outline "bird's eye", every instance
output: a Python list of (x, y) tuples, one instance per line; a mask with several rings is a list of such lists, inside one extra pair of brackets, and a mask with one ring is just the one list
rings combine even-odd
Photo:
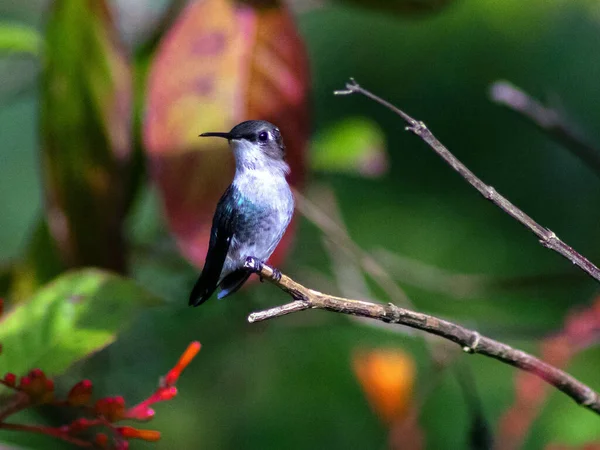
[(258, 136), (259, 141), (264, 142), (266, 142), (268, 140), (269, 136), (267, 132), (261, 132)]

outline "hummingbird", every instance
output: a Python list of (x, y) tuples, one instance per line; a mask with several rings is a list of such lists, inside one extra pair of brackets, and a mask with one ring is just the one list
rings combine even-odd
[(235, 174), (232, 182), (218, 202), (213, 219), (208, 250), (203, 269), (190, 294), (189, 305), (200, 306), (219, 288), (218, 298), (221, 299), (236, 292), (252, 274), (243, 267), (246, 259), (251, 257), (260, 262), (265, 262), (275, 250), (291, 220), (294, 210), (294, 198), (286, 178), (290, 170), (285, 160), (285, 146), (279, 129), (268, 121), (251, 120), (240, 123), (227, 132), (205, 132), (200, 137), (217, 137), (227, 139), (235, 157)]

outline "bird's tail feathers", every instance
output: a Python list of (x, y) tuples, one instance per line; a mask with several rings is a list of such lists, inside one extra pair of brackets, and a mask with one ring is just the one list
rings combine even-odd
[(217, 288), (218, 280), (213, 280), (209, 279), (206, 275), (206, 271), (203, 272), (198, 279), (195, 284), (191, 292), (189, 300), (189, 305), (195, 307), (200, 305), (210, 298)]
[(221, 289), (218, 295), (218, 299), (224, 298), (238, 291), (251, 274), (247, 271), (243, 270), (236, 270), (225, 277), (220, 284)]

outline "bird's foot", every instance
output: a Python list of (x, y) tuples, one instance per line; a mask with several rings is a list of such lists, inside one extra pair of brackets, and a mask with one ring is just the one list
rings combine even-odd
[[(258, 274), (261, 282), (265, 281), (261, 275), (261, 272), (265, 263), (257, 258), (251, 256), (246, 258), (244, 265), (244, 269), (254, 273)], [(271, 267), (273, 273), (272, 278), (277, 282), (281, 280), (282, 276), (281, 272), (277, 269)]]
[(259, 275), (259, 279), (261, 283), (265, 281), (264, 280), (261, 274), (260, 274), (263, 268), (264, 263), (260, 260), (254, 257), (250, 256), (248, 257), (247, 257), (244, 264), (244, 268), (249, 271), (255, 273)]
[(281, 280), (282, 276), (282, 274), (278, 269), (274, 268), (273, 269), (273, 279), (278, 282)]
[(245, 269), (251, 272), (259, 274), (261, 272), (264, 263), (255, 257), (251, 256), (247, 257), (244, 263), (244, 269)]

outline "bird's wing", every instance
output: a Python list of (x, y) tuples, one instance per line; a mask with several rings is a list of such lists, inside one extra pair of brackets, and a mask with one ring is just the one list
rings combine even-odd
[(231, 244), (237, 214), (235, 207), (241, 195), (232, 184), (223, 195), (218, 203), (215, 215), (213, 219), (209, 246), (203, 270), (199, 278), (195, 284), (190, 295), (189, 304), (194, 306), (198, 306), (205, 302), (214, 292), (218, 285), (223, 267), (225, 261)]

